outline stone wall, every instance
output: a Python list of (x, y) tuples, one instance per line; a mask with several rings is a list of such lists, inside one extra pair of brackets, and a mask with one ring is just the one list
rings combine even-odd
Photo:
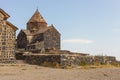
[(26, 58), (26, 56), (22, 55), (25, 53), (20, 52), (22, 53), (19, 53), (15, 54), (16, 59), (19, 60), (25, 60)]
[(56, 55), (46, 54), (35, 54), (31, 55), (26, 55), (26, 57), (25, 61), (30, 64), (41, 65), (45, 63), (45, 62), (53, 64), (56, 63), (60, 64), (60, 55)]
[(63, 67), (72, 66), (79, 66), (77, 65), (81, 66), (79, 65), (89, 64), (93, 64), (95, 62), (99, 62), (100, 64), (104, 64), (110, 62), (108, 63), (113, 62), (117, 61), (116, 60), (115, 57), (109, 56), (83, 56), (75, 54), (70, 55), (72, 54), (40, 54), (34, 55), (36, 54), (32, 55), (27, 55), (25, 61), (26, 59), (26, 62), (30, 64), (41, 65), (46, 62), (50, 63), (54, 64), (52, 63), (58, 63), (61, 67), (65, 68)]
[(94, 56), (93, 59), (94, 61), (99, 62), (102, 64), (103, 62), (103, 64), (106, 63), (111, 62), (115, 62), (116, 60), (116, 58), (112, 56)]
[(47, 31), (44, 32), (44, 48), (47, 49), (55, 48), (59, 50), (60, 48), (60, 34), (53, 26), (52, 24), (51, 26), (49, 26)]
[(62, 67), (71, 66), (79, 65), (84, 62), (84, 63), (89, 64), (91, 64), (93, 60), (93, 58), (89, 56), (85, 56), (75, 55), (66, 54), (62, 54), (61, 57), (61, 65)]
[(95, 64), (93, 63), (97, 62), (101, 64), (104, 64), (114, 62), (116, 62), (116, 58), (111, 56), (84, 56), (76, 55), (66, 54), (62, 54), (61, 57), (61, 65), (62, 67), (71, 66), (81, 65), (88, 64)]
[(7, 22), (7, 18), (11, 17), (5, 12), (5, 11), (0, 8), (0, 63), (15, 63), (15, 47), (16, 33), (17, 28), (11, 23), (8, 21)]
[(23, 30), (21, 30), (17, 37), (17, 48), (20, 49), (26, 49), (27, 45), (28, 42), (26, 42), (30, 40), (27, 40), (26, 34), (25, 34)]

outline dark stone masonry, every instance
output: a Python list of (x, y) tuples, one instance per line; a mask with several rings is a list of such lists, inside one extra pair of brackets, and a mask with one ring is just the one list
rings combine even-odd
[(95, 63), (96, 62), (100, 63), (101, 64), (105, 64), (113, 62), (116, 62), (116, 58), (111, 56), (84, 56), (76, 55), (72, 55), (68, 54), (67, 56), (67, 54), (63, 54), (62, 56), (61, 54), (61, 63), (60, 63), (62, 67), (70, 66), (74, 66), (72, 67), (76, 66), (80, 65), (78, 66), (82, 65), (89, 64), (91, 65)]
[(45, 62), (53, 64), (56, 63), (60, 64), (61, 61), (60, 60), (61, 56), (59, 54), (55, 55), (57, 54), (45, 54), (47, 55), (43, 54), (37, 54), (35, 55), (26, 55), (25, 61), (30, 64), (41, 65), (45, 63)]
[(35, 52), (35, 51), (39, 52), (43, 51), (47, 49), (51, 49), (54, 48), (59, 50), (60, 48), (60, 35), (61, 35), (53, 25), (47, 26), (47, 23), (46, 22), (38, 10), (39, 9), (37, 9), (34, 14), (27, 23), (27, 25), (26, 29), (22, 29), (18, 35), (17, 38), (17, 48), (20, 49), (24, 49), (26, 50)]
[(45, 63), (46, 62), (53, 64), (55, 63), (59, 64), (62, 68), (69, 66), (75, 67), (73, 66), (79, 66), (83, 64), (91, 64), (91, 65), (95, 62), (99, 62), (101, 64), (107, 64), (112, 62), (116, 62), (116, 58), (111, 56), (82, 56), (78, 54), (73, 55), (74, 53), (72, 55), (70, 54), (38, 54), (26, 55), (25, 61), (30, 64), (39, 65), (41, 65)]
[(7, 20), (10, 16), (3, 10), (0, 8), (0, 63), (15, 63), (15, 59), (16, 61), (15, 56), (15, 49), (16, 51), (15, 46), (16, 34), (16, 30), (19, 29)]

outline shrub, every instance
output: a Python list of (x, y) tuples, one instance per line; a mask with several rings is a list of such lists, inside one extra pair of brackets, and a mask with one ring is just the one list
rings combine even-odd
[(84, 66), (88, 65), (85, 61), (81, 61), (79, 65), (80, 66)]
[(116, 67), (120, 67), (120, 63), (116, 62), (111, 62), (110, 64)]

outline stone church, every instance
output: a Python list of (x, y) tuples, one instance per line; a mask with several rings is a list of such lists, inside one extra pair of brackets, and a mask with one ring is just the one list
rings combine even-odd
[(0, 8), (0, 63), (14, 63), (15, 59), (15, 47), (16, 35), (16, 31), (18, 28), (8, 21), (7, 20), (10, 16), (3, 10)]
[(60, 47), (60, 34), (57, 30), (53, 25), (49, 26), (47, 26), (47, 23), (38, 10), (38, 8), (33, 15), (27, 23), (27, 26), (25, 30), (23, 29), (20, 31), (17, 37), (17, 48), (19, 49), (23, 49), (31, 51), (35, 51), (39, 50), (37, 51), (52, 49), (58, 49), (59, 51)]

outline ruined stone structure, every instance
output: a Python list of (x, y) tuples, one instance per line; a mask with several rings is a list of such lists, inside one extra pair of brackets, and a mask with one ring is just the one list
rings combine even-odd
[(49, 26), (47, 26), (47, 24), (43, 17), (41, 15), (39, 11), (38, 12), (38, 8), (34, 14), (27, 23), (27, 29), (25, 30), (21, 30), (17, 37), (17, 45), (18, 49), (24, 49), (30, 51), (39, 51), (43, 52), (47, 49), (58, 49), (59, 51), (60, 47), (60, 34), (55, 28), (53, 25)]
[(25, 60), (27, 63), (37, 65), (41, 65), (45, 63), (49, 63), (53, 64), (53, 65), (57, 63), (58, 65), (59, 63), (60, 67), (64, 68), (68, 66), (73, 66), (71, 67), (80, 66), (84, 64), (88, 64), (91, 65), (95, 63), (96, 62), (102, 64), (109, 64), (113, 62), (116, 62), (116, 58), (113, 56), (86, 56), (85, 54), (85, 56), (78, 54), (32, 54), (31, 55), (27, 55), (23, 56), (26, 57)]
[(15, 60), (15, 47), (16, 33), (17, 27), (13, 25), (13, 24), (6, 20), (10, 17), (4, 10), (3, 11), (0, 7), (0, 63), (13, 63)]
[[(29, 21), (28, 21), (27, 25), (27, 29), (25, 30), (21, 30), (17, 37), (17, 41), (18, 53), (16, 55), (16, 59), (23, 60), (30, 64), (41, 65), (45, 63), (58, 64), (62, 67), (70, 66), (74, 66), (79, 65), (83, 63), (88, 64), (93, 64), (94, 62), (105, 63), (110, 62), (114, 62), (116, 61), (115, 57), (109, 56), (90, 56), (89, 54), (79, 53), (72, 52), (65, 50), (60, 50), (60, 34), (55, 28), (53, 25), (49, 26), (47, 26), (47, 24), (43, 17), (41, 15), (37, 9), (36, 11)], [(42, 53), (43, 54), (38, 54), (38, 53)]]
[[(48, 27), (46, 22), (39, 12), (38, 9), (36, 11), (27, 24), (27, 29), (25, 30), (21, 30), (17, 37), (17, 48), (21, 50), (17, 50), (15, 49), (16, 43), (16, 33), (17, 27), (8, 21), (7, 20), (10, 16), (4, 11), (1, 8), (0, 11), (0, 63), (14, 63), (16, 59), (21, 60), (23, 60), (30, 64), (41, 65), (45, 63), (49, 63), (53, 65), (59, 64), (63, 68), (67, 66), (74, 66), (79, 65), (83, 63), (89, 64), (93, 64), (94, 62), (105, 63), (112, 62), (116, 62), (116, 58), (112, 56), (91, 56), (88, 54), (71, 52), (67, 50), (60, 50), (60, 34), (55, 28), (53, 25), (49, 26)], [(42, 53), (43, 54), (38, 54), (38, 53)]]

